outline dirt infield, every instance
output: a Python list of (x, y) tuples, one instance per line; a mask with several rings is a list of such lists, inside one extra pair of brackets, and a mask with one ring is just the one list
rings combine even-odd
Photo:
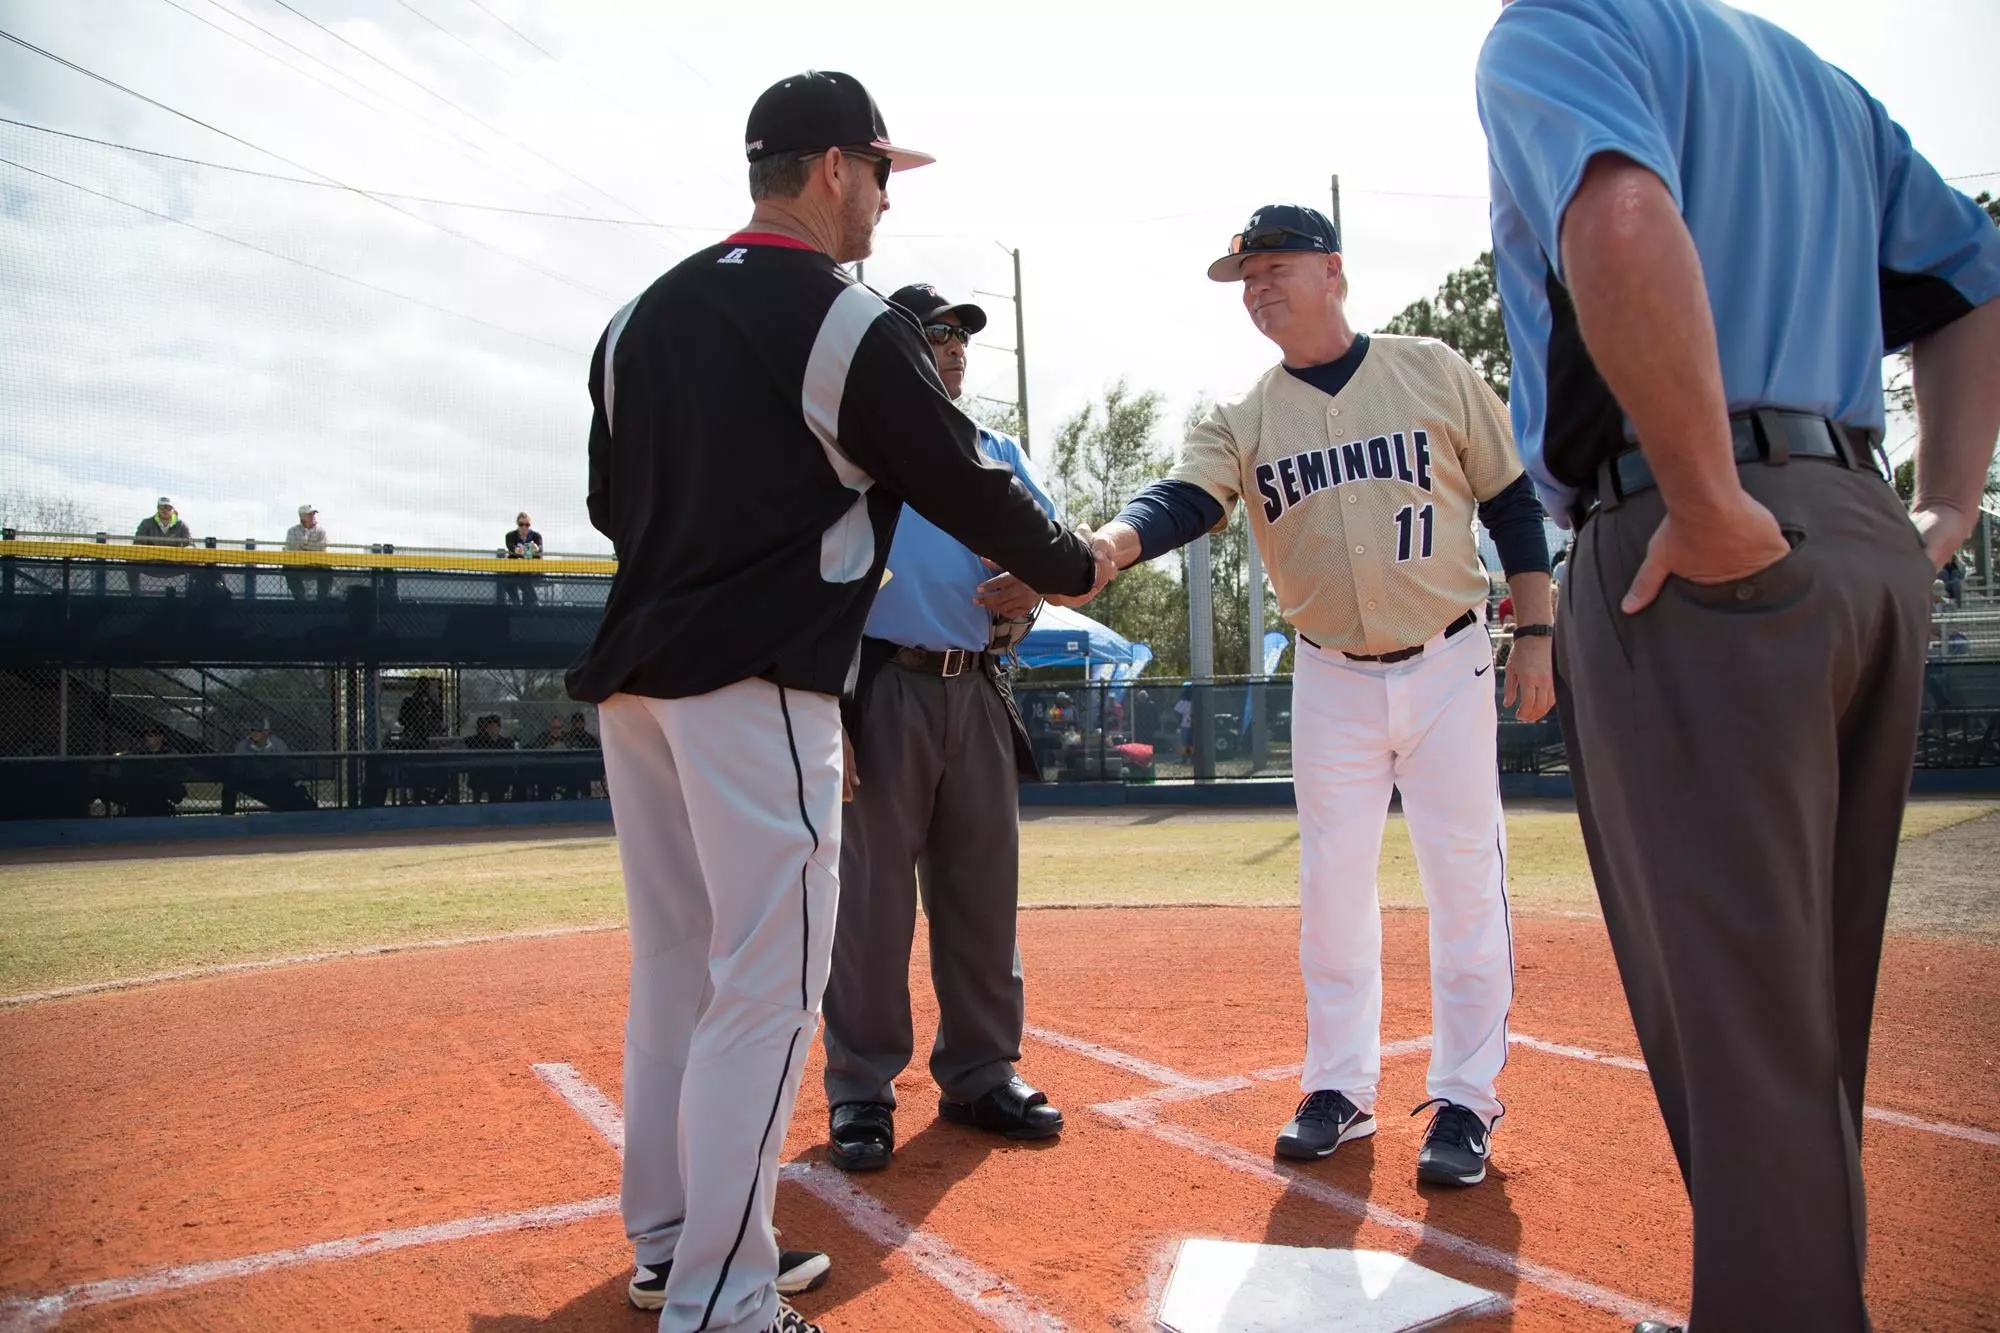
[[(1427, 993), (1421, 912), (1388, 913), (1382, 1133), (1304, 1171), (1273, 1164), (1269, 1139), (1294, 1102), (1303, 1028), (1294, 912), (1269, 908), (1031, 912), (1022, 921), (1032, 1025), (1023, 1071), (1065, 1107), (1070, 1128), (1055, 1146), (1004, 1145), (934, 1120), (934, 1092), (921, 1070), (905, 1075), (896, 1164), (873, 1177), (843, 1177), (820, 1162), (824, 1109), (814, 1058), (789, 1141), (778, 1220), (790, 1243), (828, 1248), (837, 1262), (830, 1284), (800, 1303), (834, 1329), (1147, 1329), (1177, 1241), (1195, 1236), (1393, 1249), (1511, 1298), (1515, 1311), (1477, 1326), (1616, 1330), (1644, 1312), (1685, 1310), (1689, 1220), (1597, 921), (1530, 917), (1516, 922), (1519, 989), (1492, 1180), (1469, 1193), (1418, 1190), (1412, 1173), (1421, 1122), (1397, 1113), (1422, 1099)], [(0, 1300), (0, 1327), (561, 1329), (652, 1327), (622, 1304), (628, 1252), (614, 1206), (625, 939), (617, 932), (497, 943), (220, 976), (0, 1011)], [(1865, 1147), (1871, 1186), (1871, 1295), (1882, 1330), (1990, 1328), (2000, 1310), (2000, 1275), (1960, 1257), (1985, 1251), (2000, 1215), (2000, 1076), (1990, 1038), (2000, 1017), (2000, 958), (1981, 945), (1894, 937), (1886, 954)]]

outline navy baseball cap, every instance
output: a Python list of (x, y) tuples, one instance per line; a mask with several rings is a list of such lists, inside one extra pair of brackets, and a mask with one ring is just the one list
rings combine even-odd
[(988, 318), (983, 309), (972, 303), (952, 303), (930, 284), (911, 284), (897, 290), (888, 298), (890, 302), (910, 312), (922, 324), (934, 322), (945, 314), (954, 314), (969, 333), (977, 334), (987, 326)]
[(1316, 209), (1293, 205), (1273, 204), (1255, 210), (1240, 232), (1231, 238), (1229, 253), (1212, 263), (1207, 270), (1207, 276), (1213, 281), (1230, 282), (1240, 279), (1242, 262), (1253, 254), (1287, 251), (1315, 252), (1327, 254), (1340, 252), (1339, 238), (1331, 221)]
[(784, 153), (808, 154), (835, 147), (871, 152), (888, 159), (894, 172), (933, 163), (934, 156), (892, 145), (880, 109), (863, 85), (849, 74), (830, 71), (806, 71), (777, 82), (760, 95), (749, 113), (745, 142), (747, 159), (752, 162)]

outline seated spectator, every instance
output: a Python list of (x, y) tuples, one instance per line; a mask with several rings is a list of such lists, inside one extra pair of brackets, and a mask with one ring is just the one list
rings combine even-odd
[[(513, 770), (495, 765), (476, 767), (470, 770), (469, 781), (472, 799), (492, 802), (510, 799)], [(502, 734), (502, 717), (495, 712), (479, 717), (476, 732), (464, 740), (465, 749), (487, 751), (517, 749), (516, 742)]]
[(153, 758), (173, 753), (167, 748), (165, 729), (157, 723), (148, 723), (142, 732), (139, 748), (131, 753), (137, 762), (123, 766), (116, 798), (117, 803), (127, 816), (170, 816), (176, 814), (178, 804), (186, 798), (186, 785), (163, 759)]
[(537, 749), (558, 749), (567, 748), (567, 730), (561, 717), (552, 716), (548, 719), (543, 733), (524, 748)]
[[(317, 509), (309, 503), (298, 506), (298, 522), (287, 531), (285, 546), (286, 551), (324, 553), (327, 546), (327, 532), (317, 523)], [(296, 600), (306, 599), (306, 576), (303, 567), (288, 566), (284, 576), (292, 597)], [(320, 567), (313, 575), (317, 596), (324, 600), (331, 595), (331, 571)]]
[(567, 743), (571, 749), (592, 750), (600, 750), (601, 746), (598, 737), (589, 731), (586, 715), (579, 711), (570, 715), (566, 732)]
[[(228, 816), (235, 812), (239, 794), (248, 795), (273, 812), (317, 809), (316, 797), (298, 780), (297, 770), (287, 763), (259, 763), (232, 771), (231, 778), (223, 784), (221, 813)], [(247, 736), (233, 748), (237, 756), (274, 759), (290, 754), (288, 744), (273, 733), (268, 719), (259, 719), (252, 724)]]
[[(533, 529), (529, 515), (524, 512), (517, 515), (517, 526), (505, 535), (503, 553), (509, 559), (533, 560), (542, 558), (543, 542), (541, 534)], [(503, 602), (535, 606), (537, 599), (534, 575), (506, 575), (500, 579)]]

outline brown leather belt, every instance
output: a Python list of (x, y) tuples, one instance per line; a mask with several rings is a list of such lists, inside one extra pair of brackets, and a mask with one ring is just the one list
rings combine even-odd
[[(1382, 654), (1359, 654), (1342, 651), (1342, 655), (1351, 660), (1389, 664), (1405, 661), (1421, 655), (1425, 649), (1424, 644), (1414, 646)], [(1473, 610), (1468, 610), (1442, 630), (1444, 637), (1449, 639), (1477, 622), (1478, 618)], [(1301, 633), (1300, 639), (1319, 650), (1322, 646)]]
[(988, 655), (980, 651), (952, 649), (939, 652), (910, 647), (898, 646), (888, 659), (905, 668), (916, 672), (950, 678), (958, 676), (971, 669), (984, 667)]

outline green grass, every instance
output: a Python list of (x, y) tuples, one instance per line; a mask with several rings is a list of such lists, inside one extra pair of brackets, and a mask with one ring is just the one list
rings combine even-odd
[[(0, 995), (185, 968), (347, 948), (562, 926), (623, 923), (624, 902), (615, 845), (609, 837), (559, 839), (115, 859), (0, 866)], [(1282, 903), (1296, 901), (1298, 834), (1295, 819), (1275, 814), (1267, 819), (1168, 818), (1156, 824), (1058, 818), (1029, 821), (1022, 829), (1022, 899), (1028, 903)], [(1509, 814), (1510, 894), (1516, 910), (1595, 910), (1595, 896), (1573, 814), (1521, 810)], [(1403, 820), (1392, 816), (1383, 849), (1379, 883), (1385, 903), (1421, 902), (1414, 860)], [(1905, 837), (1921, 836), (1992, 810), (1991, 802), (1914, 804), (1905, 821)]]

